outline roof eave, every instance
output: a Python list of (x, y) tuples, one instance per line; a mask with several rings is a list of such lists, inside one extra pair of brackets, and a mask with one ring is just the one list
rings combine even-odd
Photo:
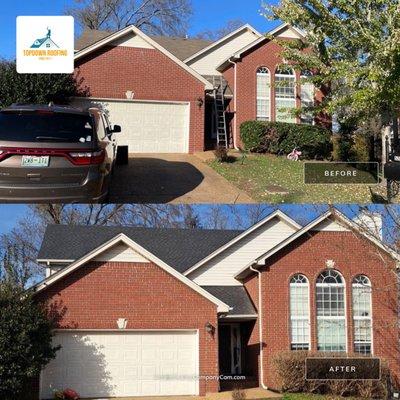
[(148, 36), (139, 29), (132, 25), (131, 25), (124, 28), (119, 31), (115, 32), (75, 53), (74, 58), (75, 61), (88, 54), (123, 36), (131, 31), (135, 34), (139, 36), (155, 48), (163, 53), (173, 61), (180, 66), (197, 79), (204, 84), (206, 90), (212, 90), (213, 88), (212, 84), (203, 77), (184, 62), (180, 60), (166, 49)]
[(157, 265), (198, 293), (209, 300), (217, 306), (217, 313), (225, 313), (230, 311), (231, 307), (211, 294), (191, 280), (180, 273), (163, 261), (131, 239), (124, 234), (120, 233), (114, 237), (91, 251), (72, 263), (67, 267), (46, 278), (29, 289), (36, 293), (48, 288), (50, 286), (59, 280), (73, 272), (81, 266), (91, 260), (97, 255), (108, 249), (118, 243), (122, 242), (131, 247), (150, 261)]

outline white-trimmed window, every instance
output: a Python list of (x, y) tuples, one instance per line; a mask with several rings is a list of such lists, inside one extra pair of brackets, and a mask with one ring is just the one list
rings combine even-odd
[(334, 352), (346, 352), (346, 327), (345, 304), (345, 283), (343, 277), (338, 271), (329, 269), (324, 271), (318, 276), (316, 284), (317, 327), (317, 347), (319, 351)]
[[(311, 76), (311, 72), (307, 71), (303, 71), (301, 75), (301, 107), (306, 109), (314, 106), (315, 88), (313, 82), (304, 81)], [(314, 117), (311, 112), (304, 111), (300, 117), (302, 123), (311, 125), (314, 124)]]
[(290, 68), (286, 67), (281, 67), (276, 70), (275, 75), (275, 99), (276, 117), (276, 121), (285, 122), (296, 123), (296, 117), (291, 111), (296, 108), (296, 78), (294, 70)]
[(295, 274), (290, 281), (290, 318), (291, 340), (291, 350), (310, 350), (310, 321), (309, 298), (309, 283), (307, 278), (301, 274)]
[(359, 275), (353, 279), (352, 286), (353, 311), (354, 333), (354, 352), (362, 354), (372, 354), (372, 302), (371, 297), (372, 290), (371, 283), (368, 277), (364, 275)]
[(257, 71), (257, 114), (256, 119), (262, 121), (269, 121), (270, 119), (270, 75), (269, 70), (265, 67), (260, 67)]

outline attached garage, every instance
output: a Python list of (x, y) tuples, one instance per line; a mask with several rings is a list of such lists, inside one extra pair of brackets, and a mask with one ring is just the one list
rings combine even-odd
[(82, 398), (146, 396), (199, 395), (199, 344), (197, 331), (168, 331), (107, 331), (88, 332), (80, 331), (61, 331), (55, 336), (54, 343), (61, 346), (56, 359), (51, 361), (41, 375), (40, 388), (40, 399), (52, 399), (54, 390), (69, 388), (76, 390)]
[(127, 145), (130, 153), (189, 153), (189, 138), (190, 108), (189, 103), (181, 102), (172, 102), (128, 100), (112, 100), (80, 99), (75, 101), (74, 104), (86, 107), (90, 106), (102, 108), (108, 116), (111, 124), (121, 125), (123, 131), (118, 134), (118, 143), (121, 145)]

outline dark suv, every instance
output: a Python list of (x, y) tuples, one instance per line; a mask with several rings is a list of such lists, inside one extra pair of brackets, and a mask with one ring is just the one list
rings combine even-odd
[(49, 105), (23, 105), (15, 104), (0, 111), (0, 201), (27, 202), (101, 202), (106, 200), (112, 170), (116, 159), (117, 145), (113, 134), (122, 130), (119, 125), (111, 127), (105, 114), (98, 109), (93, 108), (85, 111), (78, 108)]

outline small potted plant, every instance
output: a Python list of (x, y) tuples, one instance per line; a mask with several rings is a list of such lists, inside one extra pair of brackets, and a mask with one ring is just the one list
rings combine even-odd
[(77, 392), (71, 389), (68, 388), (63, 391), (63, 392), (65, 400), (79, 400), (80, 398)]
[(64, 390), (59, 390), (55, 392), (54, 393), (54, 399), (57, 400), (79, 400), (80, 398), (77, 392), (69, 388)]

